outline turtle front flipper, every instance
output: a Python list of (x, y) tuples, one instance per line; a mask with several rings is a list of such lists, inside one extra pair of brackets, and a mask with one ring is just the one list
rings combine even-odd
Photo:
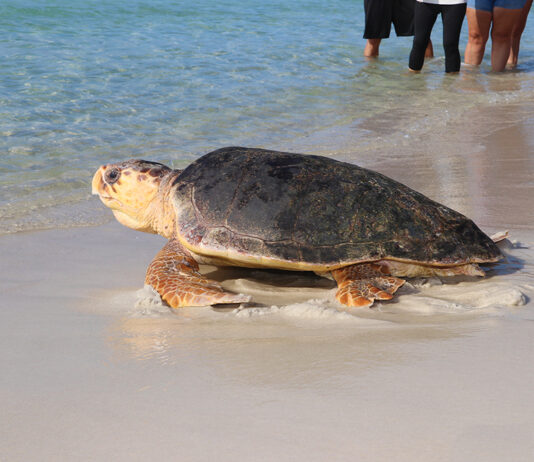
[(172, 308), (176, 308), (188, 306), (203, 306), (216, 304), (239, 303), (248, 302), (251, 297), (244, 295), (227, 292), (215, 281), (209, 280), (200, 274), (198, 264), (176, 239), (168, 242), (156, 256), (147, 269), (145, 283), (151, 285)]
[(380, 265), (368, 263), (363, 263), (344, 267), (331, 272), (338, 285), (338, 290), (336, 294), (336, 299), (344, 305), (361, 307), (373, 305), (375, 299), (382, 300), (388, 300), (392, 298), (397, 289), (403, 285), (405, 280), (387, 275), (387, 268)]

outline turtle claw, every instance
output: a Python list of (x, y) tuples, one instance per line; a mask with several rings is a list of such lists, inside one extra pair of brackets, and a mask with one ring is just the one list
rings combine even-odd
[(393, 298), (393, 295), (372, 285), (367, 281), (355, 281), (354, 283), (348, 284), (338, 290), (336, 294), (336, 299), (341, 303), (348, 306), (364, 307), (373, 305), (375, 299), (382, 300), (389, 300)]
[(222, 297), (215, 302), (210, 304), (237, 304), (246, 303), (250, 302), (252, 297), (248, 295), (242, 294), (236, 294), (228, 292), (224, 292)]
[(384, 274), (385, 269), (379, 265), (371, 264), (358, 264), (332, 271), (333, 276), (338, 284), (338, 290), (336, 294), (336, 299), (341, 303), (348, 306), (363, 307), (371, 306), (376, 299), (381, 300), (389, 300), (393, 298), (393, 294), (406, 282), (404, 280), (390, 276)]
[(237, 294), (226, 292), (221, 289), (217, 290), (210, 289), (204, 291), (198, 287), (183, 287), (181, 290), (169, 293), (165, 293), (162, 297), (172, 308), (178, 308), (187, 306), (191, 307), (196, 306), (204, 306), (224, 304), (239, 304), (249, 302), (252, 297), (241, 294)]
[(371, 306), (375, 301), (362, 296), (360, 290), (351, 290), (351, 287), (345, 287), (337, 291), (336, 295), (336, 299), (342, 304), (347, 306), (362, 307), (366, 307)]

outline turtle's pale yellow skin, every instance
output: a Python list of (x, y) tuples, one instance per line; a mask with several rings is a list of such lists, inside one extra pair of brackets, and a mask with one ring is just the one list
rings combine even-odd
[(483, 276), (484, 272), (474, 263), (447, 267), (408, 263), (389, 259), (330, 268), (315, 264), (306, 265), (301, 262), (279, 261), (230, 252), (219, 252), (199, 253), (198, 249), (177, 232), (173, 182), (180, 174), (181, 170), (173, 170), (161, 164), (136, 160), (101, 166), (94, 175), (92, 182), (92, 193), (98, 195), (104, 204), (110, 208), (120, 223), (135, 230), (161, 235), (170, 240), (148, 266), (145, 282), (151, 285), (172, 308), (186, 306), (201, 306), (224, 303), (241, 303), (250, 301), (249, 296), (227, 292), (216, 282), (205, 278), (199, 271), (198, 263), (209, 263), (249, 267), (312, 271), (333, 278), (338, 284), (337, 300), (346, 306), (371, 306), (375, 299), (388, 301), (405, 281), (399, 277), (468, 275), (473, 276)]

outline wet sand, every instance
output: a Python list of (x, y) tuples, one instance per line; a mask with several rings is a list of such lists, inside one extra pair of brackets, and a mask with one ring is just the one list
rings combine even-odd
[[(114, 222), (98, 227), (0, 235), (1, 275), (0, 374), (0, 461), (135, 460), (374, 461), (503, 461), (530, 461), (534, 458), (533, 332), (534, 310), (534, 119), (514, 117), (520, 108), (511, 107), (471, 118), (481, 125), (459, 122), (442, 134), (378, 153), (342, 149), (333, 155), (378, 170), (470, 216), (490, 234), (507, 228), (512, 239), (503, 246), (508, 259), (489, 270), (487, 279), (417, 280), (406, 284), (393, 302), (377, 303), (372, 309), (344, 310), (334, 302), (332, 283), (305, 274), (202, 268), (229, 288), (252, 294), (256, 303), (244, 308), (199, 308), (174, 311), (157, 303), (141, 288), (146, 266), (165, 242), (162, 238), (131, 231)], [(492, 129), (491, 122), (511, 119), (505, 130)]]

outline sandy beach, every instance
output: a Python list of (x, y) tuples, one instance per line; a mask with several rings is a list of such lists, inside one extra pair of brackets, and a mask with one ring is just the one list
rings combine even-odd
[[(98, 227), (58, 229), (0, 236), (1, 273), (0, 374), (0, 461), (178, 460), (183, 461), (325, 461), (531, 461), (534, 457), (533, 332), (534, 310), (534, 163), (534, 119), (522, 116), (520, 105), (496, 109), (491, 115), (469, 114), (442, 134), (419, 143), (396, 146), (372, 156), (346, 148), (329, 154), (382, 172), (472, 217), (488, 234), (509, 229), (511, 239), (502, 245), (507, 259), (489, 270), (487, 279), (411, 280), (394, 301), (378, 303), (371, 309), (347, 310), (334, 303), (332, 282), (303, 274), (203, 267), (203, 271), (230, 289), (250, 293), (255, 303), (242, 308), (194, 308), (175, 311), (156, 302), (142, 286), (146, 266), (165, 242), (160, 237), (134, 232), (113, 221)], [(491, 122), (510, 121), (498, 131)]]

